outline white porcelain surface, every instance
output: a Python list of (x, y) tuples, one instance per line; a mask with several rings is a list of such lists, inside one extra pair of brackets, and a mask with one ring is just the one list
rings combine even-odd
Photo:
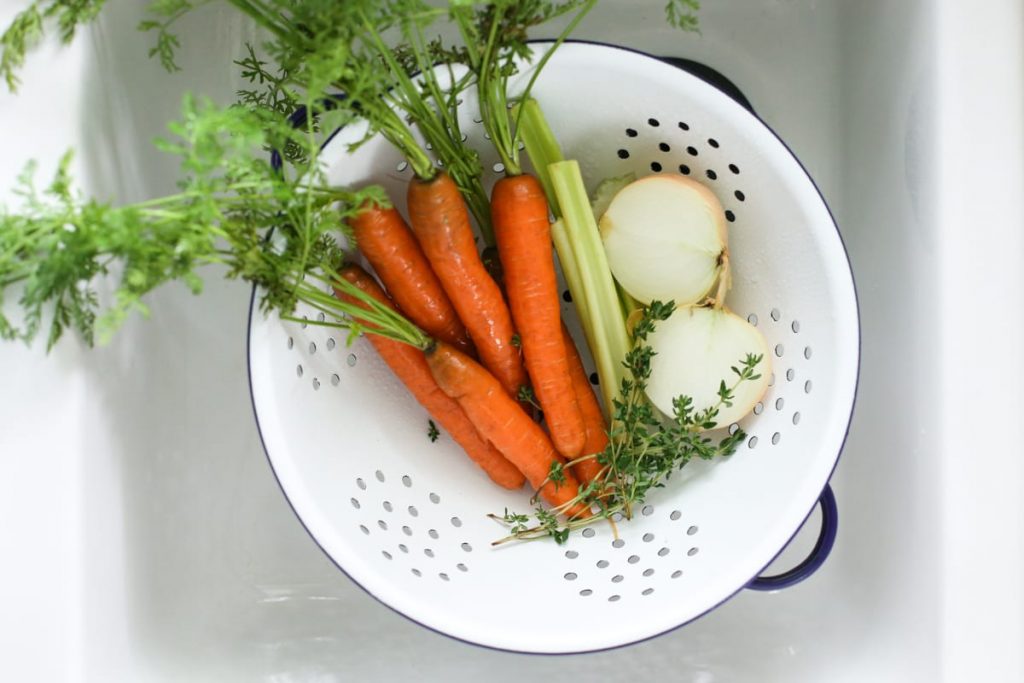
[[(387, 610), (340, 575), (306, 535), (284, 501), (265, 461), (251, 415), (245, 367), (246, 288), (210, 277), (202, 299), (173, 286), (152, 296), (153, 318), (131, 322), (107, 348), (87, 350), (70, 340), (45, 359), (40, 348), (0, 346), (0, 662), (10, 680), (452, 680), (518, 681), (546, 676), (631, 680), (756, 681), (848, 681), (1021, 680), (1024, 676), (1024, 598), (1019, 578), (1024, 571), (1020, 398), (1005, 392), (1003, 378), (1021, 376), (1023, 230), (1022, 8), (1012, 0), (969, 7), (957, 2), (716, 0), (702, 12), (703, 38), (680, 36), (660, 26), (660, 3), (607, 2), (583, 27), (582, 36), (700, 60), (730, 76), (806, 165), (836, 213), (858, 280), (864, 340), (859, 404), (847, 448), (833, 479), (840, 507), (840, 532), (833, 558), (813, 579), (779, 594), (743, 594), (687, 628), (626, 650), (557, 660), (484, 651), (433, 634)], [(186, 21), (182, 72), (169, 78), (143, 57), (148, 40), (133, 33), (139, 9), (113, 2), (100, 24), (64, 53), (46, 48), (29, 63), (21, 96), (0, 95), (0, 127), (4, 148), (0, 187), (8, 188), (24, 160), (36, 156), (46, 169), (69, 145), (79, 149), (76, 168), (86, 190), (124, 202), (171, 190), (176, 169), (148, 144), (177, 109), (182, 90), (200, 90), (228, 102), (238, 82), (228, 63), (249, 33), (226, 9), (210, 8)], [(6, 20), (22, 3), (3, 0), (0, 19)], [(982, 405), (990, 422), (977, 424)]]

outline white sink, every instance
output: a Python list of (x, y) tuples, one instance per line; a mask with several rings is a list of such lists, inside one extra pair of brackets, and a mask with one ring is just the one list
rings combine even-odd
[[(833, 478), (841, 524), (833, 556), (815, 576), (793, 588), (773, 594), (743, 593), (690, 626), (625, 650), (563, 658), (519, 656), (472, 647), (425, 630), (379, 604), (341, 574), (310, 540), (287, 505), (263, 456), (248, 395), (245, 342), (249, 290), (211, 273), (201, 299), (173, 285), (151, 297), (152, 319), (134, 320), (106, 347), (88, 351), (70, 339), (45, 358), (41, 347), (0, 346), (0, 657), (6, 680), (248, 681), (467, 680), (516, 681), (542, 677), (614, 680), (770, 681), (1024, 681), (1024, 524), (1021, 399), (1003, 386), (1021, 375), (1024, 225), (1024, 11), (1017, 2), (985, 3), (988, 12), (949, 1), (709, 0), (701, 14), (703, 37), (681, 35), (662, 26), (660, 2), (606, 2), (583, 26), (578, 36), (698, 60), (731, 78), (807, 167), (835, 212), (858, 280), (864, 352), (858, 404), (847, 447)], [(183, 25), (182, 72), (168, 78), (145, 55), (148, 39), (133, 32), (140, 10), (112, 2), (99, 24), (63, 53), (47, 47), (30, 60), (21, 96), (0, 95), (1, 187), (8, 188), (25, 159), (38, 158), (48, 170), (66, 147), (77, 147), (76, 171), (87, 191), (126, 202), (173, 190), (175, 168), (148, 143), (176, 113), (182, 91), (192, 89), (228, 102), (239, 82), (229, 62), (253, 34), (226, 9), (203, 9)], [(811, 528), (777, 564), (797, 562), (813, 541)], [(21, 3), (0, 2), (0, 21), (6, 22)]]

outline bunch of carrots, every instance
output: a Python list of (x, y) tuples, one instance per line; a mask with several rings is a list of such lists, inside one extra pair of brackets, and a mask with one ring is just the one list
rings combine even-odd
[[(532, 175), (510, 172), (491, 191), (491, 214), (508, 300), (481, 260), (465, 202), (448, 174), (439, 170), (432, 179), (413, 177), (408, 186), (409, 224), (395, 208), (368, 202), (350, 222), (359, 249), (379, 277), (386, 291), (359, 265), (345, 265), (340, 275), (369, 295), (401, 312), (431, 338), (425, 349), (374, 334), (373, 325), (362, 324), (376, 350), (409, 391), (495, 483), (515, 490), (528, 480), (550, 505), (572, 518), (589, 514), (577, 502), (579, 486), (598, 479), (601, 468), (594, 456), (608, 445), (605, 420), (574, 344), (561, 320), (547, 204), (541, 185)], [(548, 432), (533, 420), (526, 404), (518, 400), (530, 385), (543, 412)], [(549, 477), (554, 462), (572, 465), (557, 482)], [(338, 290), (338, 295), (356, 304), (350, 296)]]
[[(590, 516), (580, 490), (603, 476), (597, 456), (608, 446), (607, 425), (576, 348), (561, 319), (547, 198), (539, 179), (523, 172), (519, 159), (519, 136), (509, 112), (507, 89), (512, 53), (485, 27), (500, 25), (505, 9), (499, 4), (484, 26), (472, 12), (452, 12), (467, 44), (466, 62), (474, 78), (484, 127), (505, 167), (505, 176), (494, 185), (489, 202), (489, 216), (476, 215), (487, 247), (496, 247), (501, 268), (488, 267), (478, 250), (468, 207), (479, 205), (478, 194), (465, 188), (479, 185), (423, 162), (428, 154), (403, 127), (410, 122), (417, 124), (445, 168), (462, 169), (474, 154), (463, 145), (457, 125), (457, 98), (434, 97), (434, 107), (426, 107), (399, 69), (393, 75), (406, 86), (396, 89), (407, 118), (374, 116), (379, 132), (403, 153), (414, 173), (407, 190), (408, 224), (395, 208), (368, 201), (349, 222), (356, 245), (384, 287), (358, 265), (344, 265), (341, 277), (381, 303), (391, 306), (422, 330), (428, 340), (421, 345), (388, 337), (365, 320), (359, 322), (378, 353), (438, 425), (442, 426), (495, 483), (510, 489), (522, 488), (525, 479), (554, 509), (572, 519)], [(350, 304), (368, 305), (337, 287), (337, 297)], [(534, 420), (531, 397), (535, 397), (547, 430)], [(429, 68), (420, 77), (439, 88)], [(566, 35), (592, 4), (588, 3), (566, 30)]]

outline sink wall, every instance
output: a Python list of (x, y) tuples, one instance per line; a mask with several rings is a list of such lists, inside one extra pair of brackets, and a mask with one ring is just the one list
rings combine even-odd
[[(1024, 599), (1010, 581), (1021, 569), (1019, 539), (994, 571), (995, 584), (976, 588), (970, 554), (1021, 536), (1021, 505), (1011, 503), (1024, 480), (993, 437), (977, 436), (990, 462), (1008, 463), (1004, 477), (959, 466), (949, 447), (972, 448), (964, 432), (950, 426), (960, 379), (980, 397), (989, 386), (947, 360), (975, 350), (947, 309), (968, 295), (947, 280), (970, 242), (943, 222), (977, 208), (943, 195), (950, 159), (969, 161), (955, 143), (966, 107), (949, 78), (998, 112), (976, 136), (995, 134), (1020, 158), (1020, 51), (1012, 48), (1020, 8), (975, 17), (949, 3), (928, 1), (714, 0), (701, 12), (702, 37), (681, 35), (662, 26), (660, 2), (605, 2), (582, 26), (578, 36), (701, 61), (729, 76), (808, 168), (833, 210), (850, 253), (860, 297), (863, 343), (861, 386), (850, 438), (833, 480), (840, 506), (840, 533), (833, 556), (817, 576), (778, 594), (745, 593), (688, 627), (626, 650), (565, 658), (529, 657), (477, 649), (426, 631), (378, 604), (337, 571), (305, 534), (282, 497), (263, 456), (249, 404), (245, 360), (248, 289), (210, 276), (201, 299), (173, 285), (151, 297), (152, 319), (131, 321), (109, 346), (89, 351), (69, 340), (46, 359), (40, 350), (0, 345), (0, 414), (5, 424), (0, 433), (0, 598), (13, 608), (0, 615), (3, 658), (22, 680), (402, 680), (409, 679), (518, 681), (547, 675), (615, 680), (930, 681), (989, 671), (992, 680), (1019, 680), (1024, 668), (1010, 644), (1023, 634)], [(25, 158), (55, 159), (68, 145), (79, 148), (76, 169), (87, 191), (126, 202), (172, 190), (176, 169), (148, 144), (177, 110), (181, 93), (189, 88), (228, 102), (239, 83), (229, 64), (252, 33), (227, 10), (209, 7), (186, 20), (181, 73), (165, 77), (144, 55), (149, 39), (134, 34), (139, 8), (121, 2), (66, 53), (48, 49), (29, 64), (20, 98), (0, 94), (0, 121), (9, 151), (0, 167), (0, 187), (7, 187)], [(984, 219), (1020, 217), (1020, 164), (997, 176), (1005, 203), (977, 210)], [(1008, 109), (978, 78), (986, 54), (1018, 77)], [(1002, 253), (1004, 296), (1019, 296), (1020, 237)], [(1004, 326), (997, 347), (1008, 356), (1020, 338), (1019, 315)], [(793, 564), (814, 540), (810, 528), (777, 563)], [(973, 261), (963, 282), (984, 281), (984, 264)], [(1000, 514), (1006, 534), (984, 530), (990, 514)], [(1011, 427), (1016, 401), (995, 407)], [(964, 54), (976, 55), (976, 70), (964, 71)], [(4, 2), (0, 21), (14, 13)]]

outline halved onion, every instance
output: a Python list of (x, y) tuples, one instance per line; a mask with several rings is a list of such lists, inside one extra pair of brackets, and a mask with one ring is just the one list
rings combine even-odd
[(674, 398), (683, 395), (691, 397), (696, 410), (700, 411), (719, 403), (719, 387), (723, 379), (730, 388), (738, 378), (732, 367), (740, 368), (748, 354), (761, 355), (763, 360), (754, 368), (761, 378), (741, 382), (735, 389), (731, 406), (721, 406), (716, 420), (717, 426), (727, 426), (745, 416), (763, 396), (767, 388), (771, 369), (771, 357), (766, 340), (757, 328), (728, 310), (702, 306), (678, 307), (667, 320), (659, 322), (648, 338), (648, 343), (655, 352), (651, 362), (651, 373), (646, 392), (652, 403), (666, 415), (672, 415)]
[(715, 195), (700, 183), (680, 175), (655, 175), (636, 180), (619, 190), (600, 219), (600, 230), (611, 271), (617, 281), (632, 297), (645, 304), (653, 300), (672, 301), (681, 306), (699, 302), (709, 291), (727, 264), (727, 234), (723, 209)]

